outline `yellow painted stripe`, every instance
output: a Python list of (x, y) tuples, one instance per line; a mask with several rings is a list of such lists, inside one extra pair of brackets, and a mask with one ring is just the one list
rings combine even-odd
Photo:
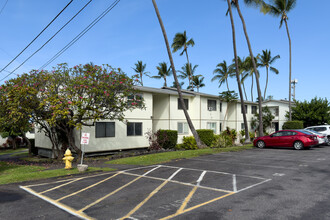
[(63, 210), (67, 211), (69, 213), (82, 219), (89, 220), (95, 220), (95, 218), (93, 218), (85, 214), (86, 213), (79, 212), (71, 207), (61, 203), (57, 202), (57, 201), (50, 198), (46, 196), (42, 195), (31, 189), (26, 187), (21, 186), (19, 187), (30, 193), (52, 204)]
[(128, 218), (144, 205), (150, 198), (154, 195), (170, 181), (166, 181), (164, 182), (148, 195), (148, 197), (147, 197), (139, 204), (133, 209), (125, 216), (119, 219), (122, 220)]
[(62, 184), (58, 186), (52, 188), (44, 191), (42, 192), (39, 193), (41, 194), (54, 190), (66, 185), (70, 184), (77, 181), (81, 179), (82, 178), (78, 178), (78, 179), (73, 180), (64, 184)]
[(59, 201), (72, 196), (84, 191), (91, 188), (104, 182), (122, 173), (120, 172), (118, 173), (116, 173), (116, 174), (109, 177), (105, 179), (94, 184), (80, 190), (75, 192), (63, 197), (56, 200), (57, 201)]
[(182, 214), (193, 210), (200, 207), (211, 203), (226, 197), (236, 193), (233, 192), (231, 193), (229, 193), (220, 197), (218, 197), (214, 199), (208, 201), (192, 207), (187, 209), (186, 209), (180, 213), (178, 213), (178, 212), (172, 215), (162, 218), (161, 220), (165, 220), (170, 219), (177, 216)]
[(196, 191), (198, 187), (196, 185), (191, 191), (187, 197), (185, 199), (181, 206), (177, 212), (178, 213), (182, 213), (188, 203)]
[(105, 199), (121, 190), (126, 187), (133, 183), (139, 179), (143, 177), (144, 176), (139, 176), (141, 177), (138, 177), (130, 182), (121, 187), (110, 193), (106, 195), (92, 203), (79, 210), (78, 212), (82, 212), (87, 209), (91, 207)]

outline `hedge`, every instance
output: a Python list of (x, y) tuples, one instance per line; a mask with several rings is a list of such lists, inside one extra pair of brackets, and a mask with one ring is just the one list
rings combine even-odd
[(282, 129), (302, 129), (304, 128), (303, 123), (302, 121), (288, 121), (284, 123), (282, 127)]
[(165, 130), (160, 129), (158, 132), (157, 141), (162, 148), (167, 149), (171, 149), (175, 147), (177, 143), (178, 133), (176, 130)]
[(196, 130), (201, 140), (205, 145), (209, 146), (213, 143), (214, 139), (214, 135), (213, 130), (209, 129), (198, 129)]

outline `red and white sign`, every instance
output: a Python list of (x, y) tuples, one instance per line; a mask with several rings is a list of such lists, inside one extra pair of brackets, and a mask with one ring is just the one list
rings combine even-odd
[(82, 133), (81, 142), (81, 144), (88, 145), (89, 143), (90, 133)]

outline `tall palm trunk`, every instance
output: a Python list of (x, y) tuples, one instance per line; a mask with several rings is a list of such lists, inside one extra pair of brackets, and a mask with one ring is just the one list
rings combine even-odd
[(244, 82), (242, 82), (243, 89), (245, 96), (245, 100), (247, 100), (247, 96), (245, 88)]
[(204, 148), (205, 146), (202, 142), (192, 122), (188, 113), (182, 97), (182, 94), (179, 82), (178, 81), (174, 64), (170, 48), (166, 32), (156, 3), (155, 0), (152, 0), (153, 5), (159, 21), (159, 23), (161, 27), (165, 42), (169, 58), (171, 65), (173, 75), (176, 85), (179, 97), (187, 122), (192, 133), (196, 141), (197, 147), (200, 148)]
[(189, 60), (188, 53), (187, 52), (187, 48), (185, 48), (185, 52), (187, 60), (189, 71), (190, 75), (188, 75), (189, 85), (192, 90), (193, 88), (192, 77), (192, 73), (191, 66)]
[(288, 27), (287, 21), (288, 20), (284, 19), (286, 27), (288, 39), (289, 41), (289, 121), (293, 120), (292, 119), (291, 110), (291, 63), (292, 59), (291, 54), (291, 40)]
[(251, 92), (251, 100), (253, 103), (253, 86), (254, 82), (253, 77), (253, 72), (251, 76), (252, 76)]
[(228, 80), (226, 78), (226, 82), (228, 93), (230, 90), (229, 89)]
[[(259, 103), (259, 136), (263, 136), (263, 129), (262, 110), (262, 96), (259, 81), (258, 74), (255, 61), (254, 58), (251, 46), (247, 32), (245, 22), (241, 12), (240, 9), (238, 0), (236, 0), (237, 11), (238, 11), (240, 18), (242, 22), (245, 35), (249, 50), (251, 59), (252, 59), (253, 66), (256, 77), (256, 81), (258, 94), (259, 100), (258, 105)], [(248, 134), (247, 132), (246, 134)]]
[(142, 86), (143, 86), (142, 75), (144, 74), (140, 73), (141, 85)]
[[(233, 46), (235, 61), (236, 75), (237, 81), (240, 97), (241, 103), (241, 107), (243, 114), (243, 118), (245, 130), (245, 134), (249, 134), (248, 127), (248, 125), (246, 115), (245, 106), (241, 84), (239, 73), (238, 60), (236, 47), (236, 43), (235, 30), (234, 22), (232, 12), (231, 3), (230, 5), (230, 0), (227, 0), (230, 16), (231, 24), (232, 28)], [(249, 135), (245, 135), (245, 143), (251, 143)]]
[(266, 92), (268, 84), (268, 68), (266, 65), (266, 83), (264, 93), (264, 101), (266, 97)]

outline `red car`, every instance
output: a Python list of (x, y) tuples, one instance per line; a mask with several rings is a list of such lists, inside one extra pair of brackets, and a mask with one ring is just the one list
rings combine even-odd
[(255, 147), (262, 148), (269, 146), (276, 147), (292, 147), (297, 150), (300, 150), (306, 148), (310, 148), (310, 147), (318, 145), (318, 143), (317, 136), (312, 134), (309, 132), (302, 130), (281, 130), (270, 135), (256, 138), (253, 142)]

